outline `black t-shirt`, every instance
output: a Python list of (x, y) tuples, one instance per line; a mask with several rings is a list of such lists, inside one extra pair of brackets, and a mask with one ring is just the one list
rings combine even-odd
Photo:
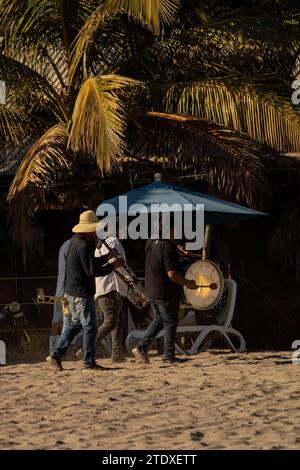
[(108, 262), (108, 259), (106, 255), (96, 258), (94, 257), (95, 243), (88, 241), (82, 234), (78, 234), (72, 237), (67, 255), (66, 263), (65, 282), (65, 293), (71, 296), (83, 298), (88, 297), (93, 297), (95, 293), (95, 277), (106, 275), (112, 272), (112, 265), (102, 266)]
[(169, 279), (167, 272), (173, 270), (180, 271), (180, 260), (175, 245), (171, 241), (165, 240), (157, 240), (149, 239), (146, 244), (145, 250), (146, 254), (145, 277), (145, 286), (146, 294), (150, 297), (158, 299), (163, 299), (180, 298), (181, 294), (181, 290), (179, 285)]

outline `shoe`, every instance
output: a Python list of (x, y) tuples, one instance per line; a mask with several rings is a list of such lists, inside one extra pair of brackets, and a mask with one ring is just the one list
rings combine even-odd
[(122, 355), (118, 356), (112, 356), (111, 361), (111, 362), (116, 363), (122, 363), (127, 362), (127, 360), (125, 356), (121, 356)]
[(132, 350), (132, 353), (138, 362), (149, 363), (149, 359), (147, 354), (143, 349), (138, 346)]
[(46, 359), (47, 362), (53, 367), (57, 370), (62, 371), (63, 369), (62, 365), (61, 360), (60, 358), (56, 358), (53, 356), (49, 355)]
[(109, 370), (109, 368), (104, 367), (99, 364), (95, 363), (90, 365), (85, 365), (84, 363), (83, 367), (83, 371), (90, 370)]
[(179, 363), (177, 364), (181, 363), (185, 363), (187, 360), (188, 359), (183, 359), (176, 357), (170, 357), (172, 358), (164, 357), (163, 355), (162, 360), (165, 363), (170, 363), (174, 364)]
[(82, 348), (78, 349), (75, 353), (76, 357), (81, 360), (83, 359), (83, 349)]

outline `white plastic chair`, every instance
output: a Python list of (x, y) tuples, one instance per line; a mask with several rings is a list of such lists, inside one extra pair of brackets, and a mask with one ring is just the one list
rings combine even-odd
[[(186, 349), (177, 341), (175, 346), (178, 353), (185, 354), (195, 354), (199, 352), (208, 335), (213, 332), (217, 333), (234, 352), (242, 352), (246, 351), (246, 343), (241, 333), (231, 327), (231, 322), (233, 317), (236, 300), (237, 285), (235, 281), (231, 279), (225, 279), (224, 282), (228, 292), (225, 306), (220, 311), (217, 316), (217, 324), (213, 325), (197, 325), (196, 322), (195, 315), (189, 318), (189, 322), (193, 324), (184, 325), (184, 321), (180, 322), (177, 328), (177, 335), (182, 337), (183, 336), (198, 333), (198, 335), (189, 349)], [(136, 345), (139, 339), (140, 339), (144, 336), (145, 330), (131, 330), (126, 339), (126, 347), (128, 351), (131, 351)], [(156, 337), (156, 339), (164, 336), (164, 331), (162, 330)], [(232, 340), (234, 337), (239, 343), (238, 347), (236, 347)], [(193, 310), (191, 306), (191, 311)]]
[(4, 341), (0, 340), (0, 364), (5, 365), (6, 363), (6, 346)]

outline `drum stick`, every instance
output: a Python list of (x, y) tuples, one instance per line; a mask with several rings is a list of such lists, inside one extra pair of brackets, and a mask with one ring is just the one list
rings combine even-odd
[(218, 288), (218, 284), (216, 283), (212, 283), (208, 285), (197, 285), (198, 288), (210, 288), (212, 290), (216, 290)]

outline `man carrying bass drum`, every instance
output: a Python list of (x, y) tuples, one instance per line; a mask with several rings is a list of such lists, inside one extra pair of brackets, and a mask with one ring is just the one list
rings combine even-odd
[(190, 289), (198, 289), (194, 280), (186, 280), (180, 271), (180, 261), (176, 246), (174, 239), (174, 218), (170, 219), (170, 236), (168, 240), (160, 238), (156, 239), (149, 239), (146, 244), (145, 250), (146, 254), (145, 275), (145, 289), (146, 293), (150, 299), (150, 303), (154, 314), (154, 318), (148, 327), (144, 336), (132, 351), (137, 361), (146, 363), (150, 362), (147, 353), (152, 341), (161, 330), (164, 329), (164, 349), (163, 362), (170, 363), (182, 362), (179, 358), (175, 357), (175, 348), (176, 332), (179, 312), (181, 292), (180, 286), (185, 286)]

